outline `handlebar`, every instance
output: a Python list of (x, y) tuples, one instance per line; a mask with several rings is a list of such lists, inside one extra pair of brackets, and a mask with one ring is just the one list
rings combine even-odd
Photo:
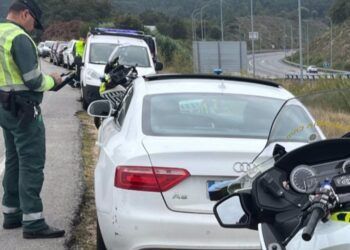
[(302, 236), (302, 238), (306, 241), (310, 241), (312, 237), (317, 224), (324, 216), (325, 214), (324, 210), (320, 207), (314, 207), (311, 214), (310, 218), (306, 226), (303, 231)]
[(61, 75), (61, 77), (67, 76), (66, 77), (61, 84), (58, 85), (53, 87), (50, 91), (54, 91), (56, 92), (63, 88), (63, 87), (68, 84), (72, 84), (75, 83), (71, 80), (75, 79), (76, 75), (76, 73), (74, 72), (70, 73), (66, 73)]

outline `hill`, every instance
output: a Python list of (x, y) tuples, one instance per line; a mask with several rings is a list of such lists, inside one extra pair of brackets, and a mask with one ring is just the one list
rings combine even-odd
[[(349, 58), (350, 50), (350, 21), (349, 19), (344, 22), (340, 24), (333, 27), (333, 69), (346, 70), (350, 71), (350, 56)], [(310, 46), (310, 64), (314, 64), (322, 67), (324, 62), (330, 62), (330, 53), (331, 49), (330, 36), (330, 31), (328, 28), (328, 31), (324, 33), (316, 39), (313, 42)]]
[[(151, 10), (161, 12), (167, 15), (182, 17), (190, 17), (193, 10), (202, 6), (206, 3), (211, 2), (210, 7), (206, 9), (206, 12), (210, 12), (214, 13), (219, 11), (219, 1), (197, 0), (126, 0), (112, 0), (112, 4), (119, 13), (140, 13), (146, 10)], [(254, 4), (255, 13), (262, 15), (284, 16), (288, 14), (294, 15), (297, 8), (297, 0), (255, 0)], [(305, 11), (306, 9), (309, 16), (320, 17), (324, 17), (334, 2), (334, 0), (318, 0), (316, 4), (314, 0), (303, 0), (302, 4)], [(250, 1), (224, 1), (224, 11), (226, 15), (235, 16), (245, 16), (250, 15)]]
[[(348, 55), (350, 54), (350, 1), (346, 0), (336, 0), (331, 8), (329, 12), (331, 19), (333, 22), (333, 47), (332, 51), (333, 61), (333, 68), (341, 70), (350, 70), (350, 59)], [(331, 59), (331, 44), (330, 40), (331, 36), (330, 27), (311, 42), (309, 50), (310, 64), (314, 64), (322, 68), (325, 62), (330, 63)], [(306, 60), (307, 56), (305, 52), (306, 50), (304, 46), (304, 54), (305, 58), (304, 63), (307, 64)], [(298, 55), (295, 55), (295, 62), (297, 62)], [(329, 26), (329, 18), (328, 20), (324, 20)]]

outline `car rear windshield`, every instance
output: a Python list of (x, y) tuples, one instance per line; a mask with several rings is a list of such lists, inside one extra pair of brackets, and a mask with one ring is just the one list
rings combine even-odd
[(93, 64), (106, 64), (108, 61), (108, 59), (113, 51), (117, 45), (118, 44), (104, 43), (92, 43), (90, 46), (90, 58), (89, 62)]
[(144, 134), (156, 136), (223, 137), (252, 138), (259, 138), (264, 139), (268, 138), (269, 132), (275, 116), (283, 104), (283, 100), (277, 99), (246, 95), (206, 93), (195, 93), (191, 94), (185, 93), (177, 93), (173, 94), (169, 94), (149, 95), (144, 98), (143, 111), (143, 118), (142, 125)]
[(119, 63), (125, 65), (131, 66), (146, 67), (150, 67), (150, 59), (148, 53), (147, 48), (140, 46), (124, 46), (126, 47), (121, 47), (117, 49), (116, 53), (114, 55), (112, 60), (116, 58), (117, 57), (119, 57)]

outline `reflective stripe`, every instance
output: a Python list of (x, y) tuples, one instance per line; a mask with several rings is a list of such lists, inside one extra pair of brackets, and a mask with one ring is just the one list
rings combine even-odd
[(3, 213), (8, 214), (12, 214), (18, 212), (20, 209), (21, 208), (9, 207), (3, 205), (2, 209)]
[(10, 86), (0, 87), (0, 89), (1, 91), (10, 92), (11, 90), (16, 91), (27, 91), (30, 89), (24, 85), (15, 85), (17, 84)]
[(55, 84), (54, 80), (51, 76), (47, 75), (43, 75), (41, 86), (41, 87), (35, 90), (36, 91), (42, 92), (47, 91), (53, 88)]
[[(5, 78), (5, 82), (1, 83), (0, 81), (0, 85), (2, 85), (6, 83), (12, 84), (12, 78), (10, 73), (9, 72), (9, 67), (8, 63), (6, 59), (7, 55), (6, 54), (7, 51), (5, 50), (6, 48), (1, 46), (0, 55), (0, 64), (4, 67), (3, 69), (3, 73)], [(16, 31), (16, 29), (10, 29), (3, 33), (1, 33), (0, 45), (5, 45), (9, 35)], [(5, 67), (6, 65), (6, 69)]]
[(23, 75), (24, 82), (25, 80), (26, 82), (37, 78), (41, 75), (41, 70), (40, 72), (39, 68), (37, 68)]
[(43, 215), (43, 213), (41, 212), (38, 213), (24, 214), (23, 215), (23, 221), (28, 221), (39, 220), (44, 218)]

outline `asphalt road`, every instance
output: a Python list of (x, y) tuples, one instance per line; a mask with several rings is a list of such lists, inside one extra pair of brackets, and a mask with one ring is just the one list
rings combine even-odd
[[(83, 173), (81, 155), (81, 130), (79, 120), (76, 116), (76, 112), (80, 110), (81, 105), (77, 100), (79, 97), (79, 90), (67, 86), (57, 93), (51, 92), (45, 93), (44, 101), (42, 106), (43, 116), (46, 127), (46, 142), (47, 150), (46, 154), (45, 179), (42, 193), (42, 197), (44, 205), (44, 215), (49, 225), (65, 229), (67, 233), (65, 238), (41, 240), (23, 240), (21, 229), (9, 230), (4, 230), (0, 227), (0, 249), (4, 250), (23, 249), (65, 249), (65, 245), (71, 234), (73, 222), (77, 214), (83, 192)], [(48, 73), (56, 71), (61, 72), (64, 70), (42, 60), (42, 68), (44, 72)], [(3, 174), (1, 169), (2, 161), (4, 157), (4, 145), (2, 136), (0, 136), (0, 175), (2, 180)], [(2, 186), (0, 188), (0, 196), (2, 197), (3, 191)], [(0, 226), (2, 223), (3, 219), (0, 215)]]
[[(285, 56), (285, 52), (272, 52), (270, 53), (263, 53), (255, 55), (255, 68), (256, 76), (273, 79), (278, 78), (284, 78), (286, 73), (298, 73), (300, 72), (299, 68), (295, 67), (285, 64), (282, 60)], [(253, 60), (251, 55), (248, 55), (248, 63), (249, 61), (248, 69), (249, 73), (253, 73)]]

